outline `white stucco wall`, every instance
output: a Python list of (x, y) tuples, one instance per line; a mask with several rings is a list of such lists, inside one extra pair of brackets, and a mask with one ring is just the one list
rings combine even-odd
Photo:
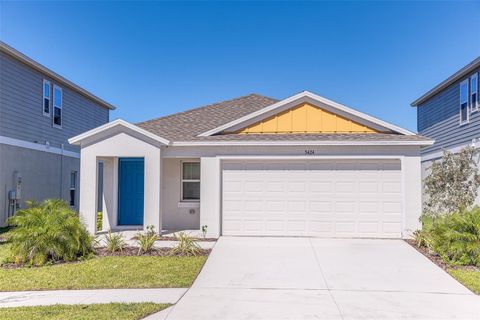
[(153, 225), (157, 231), (162, 229), (161, 218), (161, 157), (161, 152), (160, 148), (131, 136), (122, 132), (90, 145), (81, 148), (81, 152), (80, 187), (82, 192), (80, 200), (80, 205), (79, 212), (86, 225), (89, 232), (95, 233), (96, 201), (97, 188), (96, 181), (97, 163), (99, 159), (105, 161), (104, 174), (104, 205), (109, 221), (109, 227), (113, 228), (117, 227), (116, 223), (117, 199), (117, 179), (118, 171), (116, 162), (119, 157), (143, 157), (145, 162), (145, 185), (144, 208), (144, 226)]
[(200, 229), (200, 202), (181, 202), (181, 165), (183, 161), (197, 161), (200, 159), (169, 159), (167, 158), (162, 160), (163, 164), (163, 186), (162, 190), (163, 196), (162, 210), (163, 214), (162, 224), (164, 229), (169, 230), (183, 230), (187, 229), (196, 230)]
[(421, 161), (420, 154), (416, 156), (406, 156), (402, 158), (403, 194), (404, 192), (404, 225), (402, 233), (404, 238), (411, 238), (414, 231), (421, 228), (421, 224), (419, 220), (422, 210), (422, 188), (421, 165)]
[[(104, 229), (116, 228), (117, 214), (117, 191), (118, 157), (145, 157), (145, 207), (144, 226), (154, 225), (157, 230), (166, 229), (196, 229), (204, 225), (208, 226), (207, 237), (218, 237), (221, 233), (221, 161), (230, 157), (244, 158), (250, 156), (261, 158), (283, 157), (304, 159), (345, 158), (351, 159), (368, 157), (379, 158), (393, 158), (401, 160), (402, 168), (403, 202), (404, 217), (402, 235), (407, 238), (419, 225), (418, 219), (421, 213), (421, 176), (420, 147), (416, 146), (268, 146), (166, 147), (162, 147), (136, 135), (116, 131), (110, 134), (104, 133), (98, 139), (82, 146), (80, 185), (81, 190), (80, 213), (90, 231), (95, 232), (96, 194), (96, 170), (97, 161), (101, 160), (105, 163), (104, 172), (104, 195), (103, 204), (108, 220), (104, 222)], [(200, 159), (201, 167), (201, 198), (200, 205), (180, 205), (181, 163), (182, 159), (195, 159)], [(305, 150), (312, 150), (315, 155), (305, 156)], [(195, 214), (188, 213), (192, 207), (196, 210)]]
[(221, 210), (220, 206), (221, 192), (221, 184), (220, 179), (221, 175), (220, 166), (220, 159), (216, 157), (201, 157), (201, 193), (200, 197), (201, 201), (201, 208), (200, 225), (202, 226), (207, 225), (207, 237), (218, 237), (221, 233)]

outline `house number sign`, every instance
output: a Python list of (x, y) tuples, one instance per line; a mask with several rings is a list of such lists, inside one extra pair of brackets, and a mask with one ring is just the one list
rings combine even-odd
[(305, 155), (314, 155), (315, 153), (316, 152), (312, 149), (308, 150), (305, 150)]

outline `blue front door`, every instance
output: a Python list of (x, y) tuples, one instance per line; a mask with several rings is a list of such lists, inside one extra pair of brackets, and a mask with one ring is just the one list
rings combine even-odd
[(144, 158), (119, 158), (118, 190), (118, 225), (143, 225), (144, 209)]

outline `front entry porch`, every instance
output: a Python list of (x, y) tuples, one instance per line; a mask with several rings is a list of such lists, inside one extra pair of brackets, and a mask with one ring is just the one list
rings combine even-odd
[[(161, 190), (162, 180), (162, 166), (160, 146), (136, 138), (126, 133), (120, 133), (83, 148), (81, 152), (80, 185), (81, 192), (80, 199), (80, 215), (89, 232), (93, 234), (101, 230), (139, 230), (151, 225), (157, 230), (162, 230), (162, 194)], [(97, 214), (99, 210), (99, 202), (101, 203), (102, 217), (101, 227), (97, 228)], [(103, 170), (98, 170), (101, 162)], [(100, 194), (97, 190), (103, 190)]]
[[(91, 234), (113, 231), (128, 231), (137, 232), (151, 226), (158, 232), (188, 230), (200, 230), (200, 158), (178, 157), (161, 157), (165, 150), (162, 145), (151, 140), (147, 137), (135, 134), (126, 128), (120, 128), (128, 132), (104, 133), (107, 137), (101, 137), (96, 141), (82, 147), (81, 154), (80, 187), (80, 216)], [(101, 211), (101, 220), (97, 221), (98, 212)]]

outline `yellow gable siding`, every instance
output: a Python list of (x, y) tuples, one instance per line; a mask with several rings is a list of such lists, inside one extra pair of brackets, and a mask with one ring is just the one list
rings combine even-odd
[(376, 133), (378, 131), (335, 114), (306, 103), (287, 110), (242, 129), (238, 133), (248, 134), (257, 133)]

